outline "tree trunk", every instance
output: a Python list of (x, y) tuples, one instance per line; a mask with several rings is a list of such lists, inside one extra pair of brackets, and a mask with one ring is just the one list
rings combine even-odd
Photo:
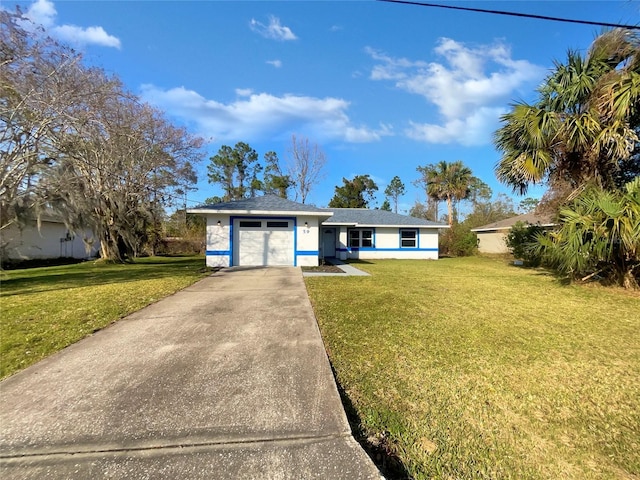
[(110, 231), (106, 231), (99, 235), (100, 239), (101, 251), (101, 257), (102, 259), (120, 263), (124, 263), (124, 259), (119, 245), (117, 232), (113, 232), (109, 230)]
[(448, 215), (448, 223), (450, 227), (452, 226), (453, 222), (453, 204), (451, 196), (448, 195), (446, 201), (447, 199)]
[(640, 287), (633, 273), (633, 269), (631, 268), (626, 270), (623, 274), (622, 280), (622, 284), (625, 289), (636, 290), (640, 288)]

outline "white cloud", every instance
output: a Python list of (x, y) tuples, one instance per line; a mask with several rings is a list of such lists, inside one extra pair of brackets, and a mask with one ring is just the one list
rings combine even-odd
[(110, 35), (101, 26), (92, 26), (85, 28), (73, 25), (56, 25), (56, 20), (57, 12), (53, 3), (48, 0), (38, 0), (30, 5), (24, 17), (34, 23), (43, 27), (49, 35), (63, 41), (76, 45), (85, 45), (92, 44), (110, 47), (121, 48), (121, 42), (117, 37)]
[(289, 27), (281, 25), (279, 17), (271, 16), (269, 18), (269, 23), (266, 25), (254, 19), (251, 19), (250, 24), (250, 29), (266, 38), (276, 40), (283, 41), (296, 40), (297, 36), (292, 31)]
[(281, 68), (282, 66), (282, 61), (277, 59), (275, 60), (270, 60), (265, 62), (275, 67), (276, 68)]
[(207, 99), (195, 91), (181, 87), (164, 90), (152, 85), (142, 85), (142, 99), (164, 110), (170, 114), (193, 124), (202, 136), (213, 138), (217, 141), (249, 141), (273, 138), (287, 138), (292, 132), (303, 132), (314, 138), (355, 143), (373, 142), (393, 133), (389, 126), (383, 125), (376, 129), (353, 124), (346, 113), (350, 103), (342, 99), (329, 97), (321, 98), (288, 94), (279, 97), (266, 93), (255, 93), (247, 89), (236, 89), (239, 99), (227, 104)]
[(415, 140), (438, 144), (459, 143), (466, 146), (486, 144), (491, 138), (493, 132), (497, 129), (499, 116), (506, 113), (506, 109), (502, 108), (481, 107), (464, 116), (456, 118), (447, 118), (442, 125), (424, 123), (409, 122), (410, 126), (404, 131), (407, 136)]
[(403, 58), (394, 58), (368, 47), (367, 52), (378, 63), (372, 67), (370, 79), (393, 81), (397, 87), (410, 93), (420, 95), (436, 107), (441, 119), (440, 124), (423, 124), (412, 122), (406, 132), (411, 138), (431, 143), (458, 143), (469, 145), (490, 143), (491, 133), (496, 128), (500, 114), (504, 113), (504, 104), (521, 88), (530, 86), (540, 81), (545, 75), (544, 69), (525, 60), (512, 60), (509, 48), (501, 43), (470, 48), (452, 39), (441, 38), (433, 51), (445, 61), (441, 63), (435, 62), (413, 61)]

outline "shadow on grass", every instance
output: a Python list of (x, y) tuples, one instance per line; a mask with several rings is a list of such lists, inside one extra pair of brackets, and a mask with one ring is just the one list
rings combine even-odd
[(411, 477), (402, 461), (395, 455), (391, 452), (387, 445), (383, 444), (374, 444), (370, 442), (367, 434), (362, 427), (362, 421), (356, 409), (344, 389), (339, 382), (333, 365), (331, 363), (331, 368), (348, 421), (353, 435), (355, 439), (362, 447), (383, 475), (386, 480), (411, 480)]
[(113, 283), (123, 283), (141, 280), (169, 278), (189, 271), (193, 273), (201, 272), (204, 266), (204, 258), (192, 257), (153, 259), (141, 259), (131, 263), (120, 264), (91, 261), (73, 265), (60, 266), (8, 271), (3, 276), (1, 297), (19, 294), (37, 293), (65, 288), (73, 288), (103, 285)]

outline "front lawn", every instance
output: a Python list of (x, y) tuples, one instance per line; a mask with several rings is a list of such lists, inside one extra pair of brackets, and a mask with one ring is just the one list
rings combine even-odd
[(186, 257), (155, 257), (140, 259), (131, 264), (110, 264), (102, 262), (88, 262), (72, 265), (0, 271), (0, 378), (7, 376), (69, 345), (119, 319), (191, 284), (204, 276), (204, 258), (200, 256)]
[(309, 277), (305, 279), (336, 376), (357, 413), (364, 432), (374, 442), (383, 441), (401, 460), (407, 472), (417, 479), (522, 478), (533, 479), (571, 478), (575, 479), (632, 478), (640, 477), (640, 295), (596, 286), (564, 286), (546, 272), (513, 267), (502, 260), (475, 257), (420, 261), (378, 261), (356, 265), (372, 277)]

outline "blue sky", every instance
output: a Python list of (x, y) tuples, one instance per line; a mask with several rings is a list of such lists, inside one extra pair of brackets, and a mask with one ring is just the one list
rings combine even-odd
[[(262, 156), (271, 149), (286, 163), (292, 133), (306, 137), (321, 146), (328, 158), (323, 182), (313, 190), (307, 202), (325, 206), (344, 177), (369, 173), (380, 187), (376, 204), (382, 204), (385, 185), (397, 174), (409, 190), (401, 200), (400, 210), (408, 210), (416, 200), (424, 201), (424, 193), (411, 184), (417, 177), (416, 166), (441, 161), (461, 160), (497, 193), (511, 191), (496, 181), (493, 169), (500, 156), (490, 143), (499, 118), (514, 100), (534, 100), (536, 87), (553, 66), (553, 60), (564, 60), (567, 49), (585, 50), (599, 31), (599, 27), (369, 1), (289, 1), (285, 2), (141, 1), (58, 1), (17, 2), (30, 18), (44, 25), (50, 34), (82, 50), (88, 62), (119, 76), (130, 90), (164, 111), (170, 119), (207, 139), (205, 160), (200, 164), (198, 191), (189, 193), (190, 206), (220, 192), (218, 187), (207, 183), (206, 164), (221, 146), (246, 141)], [(628, 1), (476, 1), (439, 3), (619, 23), (638, 24), (640, 3)], [(545, 189), (533, 188), (528, 195), (539, 197)], [(12, 8), (16, 2), (0, 1), (1, 8)]]

